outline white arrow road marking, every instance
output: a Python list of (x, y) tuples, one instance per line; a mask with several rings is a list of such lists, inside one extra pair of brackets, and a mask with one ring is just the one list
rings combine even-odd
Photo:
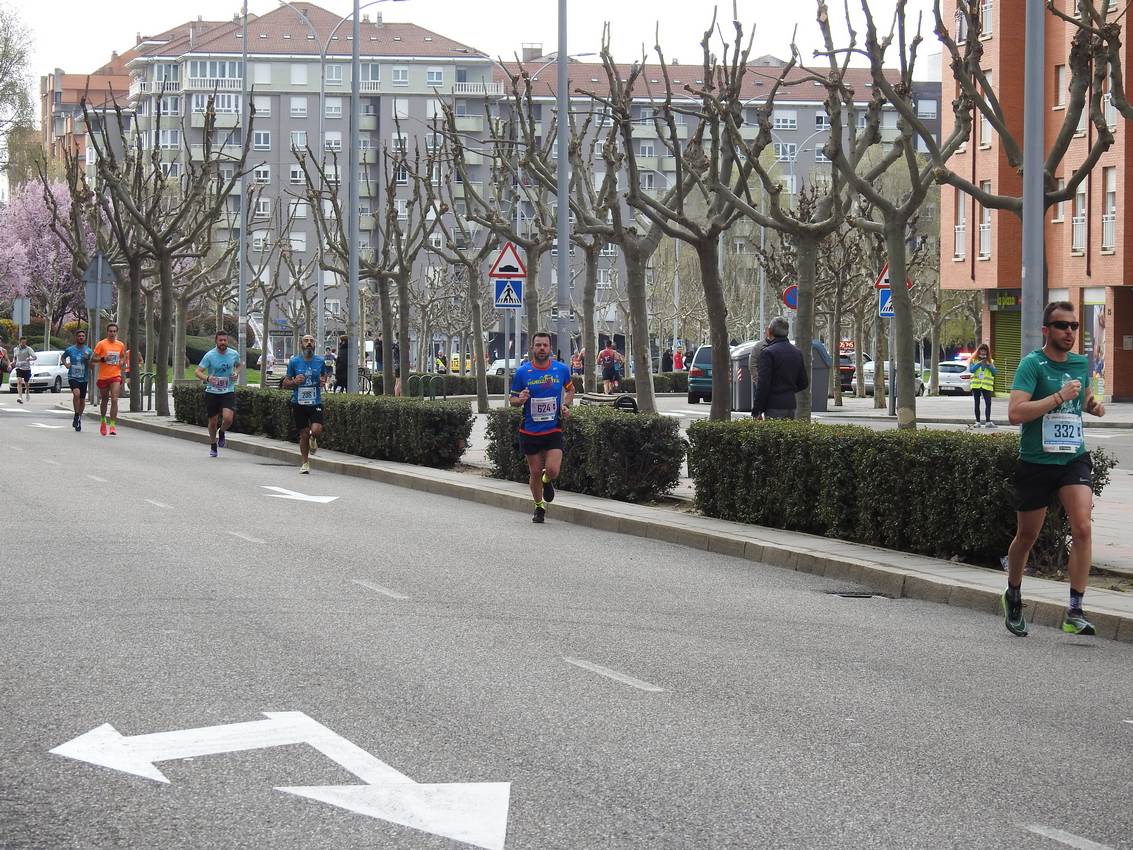
[(336, 500), (338, 496), (313, 496), (300, 493), (280, 487), (264, 485), (260, 485), (265, 489), (275, 491), (274, 493), (264, 494), (269, 497), (318, 503), (325, 504)]
[(44, 429), (61, 429), (67, 426), (59, 425), (54, 425), (42, 423), (29, 423), (27, 427), (39, 428)]
[(1078, 850), (1115, 850), (1112, 847), (1089, 840), (1065, 831), (1037, 824), (1020, 824), (1023, 829), (1032, 833), (1049, 839)]
[(145, 502), (159, 508), (167, 509), (171, 509), (173, 507), (171, 505), (158, 501), (149, 499), (145, 499)]
[(568, 657), (562, 659), (568, 663), (639, 689), (650, 692), (663, 692), (663, 688), (603, 666), (585, 660)]
[(225, 533), (248, 542), (258, 544), (264, 544), (266, 541), (237, 532), (229, 530)]
[(392, 598), (400, 600), (408, 600), (409, 597), (379, 585), (363, 580), (351, 580), (356, 584), (378, 592)]
[(323, 754), (367, 784), (356, 786), (279, 787), (275, 790), (328, 803), (352, 811), (491, 850), (504, 850), (510, 793), (510, 783), (467, 783), (419, 784), (302, 712), (266, 712), (264, 720), (125, 737), (106, 723), (50, 751), (55, 754), (168, 784), (155, 762), (305, 743)]

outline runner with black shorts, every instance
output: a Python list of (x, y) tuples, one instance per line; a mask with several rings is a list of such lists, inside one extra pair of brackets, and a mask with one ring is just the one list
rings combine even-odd
[(531, 361), (517, 368), (511, 386), (510, 405), (523, 407), (524, 417), (519, 430), (519, 443), (529, 465), (529, 484), (535, 504), (532, 522), (544, 523), (547, 502), (553, 501), (555, 493), (553, 482), (559, 475), (562, 459), (561, 419), (568, 416), (575, 392), (567, 365), (551, 359), (551, 336), (542, 330), (532, 336)]
[(291, 406), (293, 418), (299, 434), (299, 443), (302, 462), (300, 468), (300, 474), (310, 474), (309, 454), (317, 449), (317, 441), (323, 432), (323, 412), (321, 394), (327, 378), (324, 359), (315, 355), (315, 338), (308, 334), (301, 339), (302, 354), (293, 355), (289, 360), (285, 377), (282, 382), (283, 388), (293, 388)]
[(1073, 304), (1064, 301), (1049, 303), (1043, 314), (1044, 347), (1027, 355), (1016, 370), (1007, 411), (1010, 423), (1021, 425), (1020, 457), (1015, 476), (1017, 500), (1017, 531), (1008, 552), (1008, 587), (1001, 600), (1007, 629), (1016, 636), (1027, 636), (1028, 629), (1022, 606), (1021, 584), (1027, 559), (1043, 525), (1048, 507), (1057, 494), (1070, 523), (1072, 540), (1069, 558), (1070, 602), (1061, 627), (1064, 632), (1092, 636), (1096, 631), (1083, 612), (1082, 600), (1087, 584), (1091, 559), (1092, 465), (1083, 441), (1082, 412), (1104, 417), (1105, 406), (1094, 397), (1090, 384), (1088, 358), (1073, 352), (1079, 325)]
[(89, 364), (94, 352), (86, 343), (86, 332), (80, 328), (74, 333), (75, 343), (66, 349), (59, 362), (68, 369), (68, 385), (72, 392), (73, 416), (72, 428), (77, 432), (81, 431), (81, 418), (84, 412), (89, 380)]
[(218, 331), (214, 337), (216, 346), (204, 355), (195, 371), (196, 377), (205, 382), (206, 413), (208, 417), (208, 428), (210, 440), (210, 457), (218, 457), (218, 448), (225, 447), (225, 431), (231, 427), (235, 412), (235, 379), (242, 365), (238, 353), (228, 348), (228, 334), (224, 331)]

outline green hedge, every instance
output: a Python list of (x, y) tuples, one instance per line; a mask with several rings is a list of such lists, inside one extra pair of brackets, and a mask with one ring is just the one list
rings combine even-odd
[[(708, 516), (819, 535), (943, 558), (955, 557), (996, 566), (1015, 534), (1014, 483), (1019, 438), (1014, 434), (986, 435), (940, 431), (875, 431), (864, 427), (815, 425), (791, 421), (697, 422), (690, 427), (689, 471), (695, 482), (697, 507)], [(1031, 560), (1043, 569), (1058, 568), (1065, 563), (1070, 528), (1059, 505), (1051, 510)], [(1115, 459), (1101, 450), (1093, 450), (1094, 492), (1100, 495)]]
[[(324, 394), (324, 419), (326, 430), (320, 441), (321, 447), (364, 457), (447, 469), (457, 463), (465, 450), (472, 427), (471, 407), (465, 402), (433, 402), (411, 399), (352, 394)], [(297, 442), (297, 434), (292, 420), (289, 391), (238, 387), (236, 416), (232, 430), (239, 433), (252, 433)], [(207, 427), (203, 386), (195, 385), (176, 385), (173, 390), (175, 414), (178, 421)]]
[[(659, 415), (635, 414), (597, 406), (575, 406), (563, 426), (564, 457), (558, 485), (567, 491), (632, 502), (655, 500), (672, 490), (679, 480), (686, 447), (676, 419)], [(524, 483), (528, 481), (528, 468), (518, 443), (518, 428), (522, 419), (522, 410), (493, 410), (488, 415), (488, 458), (492, 464), (494, 477)]]

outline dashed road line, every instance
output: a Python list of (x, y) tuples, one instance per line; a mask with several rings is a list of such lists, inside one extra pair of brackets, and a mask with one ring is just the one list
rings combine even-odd
[(1115, 850), (1111, 847), (1058, 829), (1037, 824), (1020, 824), (1021, 828), (1032, 833), (1049, 839), (1078, 850)]
[(166, 509), (172, 509), (171, 505), (158, 501), (150, 499), (145, 499), (145, 502), (156, 507)]
[(86, 477), (91, 480), (101, 483), (108, 483), (106, 479), (94, 475), (88, 474)]
[(379, 585), (363, 580), (352, 580), (354, 583), (394, 599), (401, 600), (408, 600), (410, 597)]
[(569, 657), (563, 657), (564, 661), (570, 664), (641, 690), (649, 692), (664, 692), (663, 688), (612, 669), (586, 660)]
[(237, 532), (233, 531), (227, 531), (228, 534), (235, 537), (251, 543), (260, 544), (265, 544), (266, 541)]
[(47, 458), (43, 459), (43, 463), (54, 466), (60, 466), (59, 462), (54, 459)]

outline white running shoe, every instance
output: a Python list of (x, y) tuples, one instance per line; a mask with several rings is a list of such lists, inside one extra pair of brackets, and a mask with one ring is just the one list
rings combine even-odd
[(987, 429), (996, 429), (997, 425), (992, 421), (988, 419), (984, 426)]
[(300, 467), (300, 474), (310, 474), (310, 466), (309, 462), (304, 462)]

